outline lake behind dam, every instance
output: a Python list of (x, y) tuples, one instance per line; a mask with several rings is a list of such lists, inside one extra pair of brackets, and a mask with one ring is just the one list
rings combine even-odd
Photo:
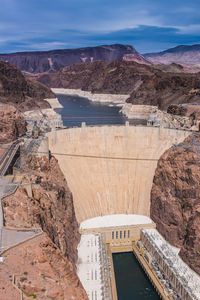
[[(63, 120), (63, 124), (68, 127), (72, 127), (76, 126), (80, 127), (82, 122), (84, 122), (88, 125), (123, 125), (128, 119), (120, 113), (121, 107), (116, 106), (112, 106), (96, 102), (93, 102), (85, 98), (76, 96), (72, 96), (57, 94), (57, 97), (60, 103), (62, 104), (63, 108), (55, 110), (61, 115)], [(130, 122), (130, 124), (139, 125), (146, 125), (146, 120), (135, 120)]]

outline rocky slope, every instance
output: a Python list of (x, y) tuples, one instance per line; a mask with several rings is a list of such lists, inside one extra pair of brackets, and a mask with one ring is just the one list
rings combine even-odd
[(195, 44), (197, 45), (186, 46), (188, 45), (181, 45), (161, 52), (144, 54), (144, 57), (151, 61), (155, 63), (169, 64), (174, 62), (179, 64), (188, 65), (199, 65), (200, 63), (200, 44)]
[[(64, 88), (81, 89), (95, 93), (128, 94), (130, 94), (130, 98), (126, 102), (134, 104), (153, 105), (157, 106), (161, 109), (166, 109), (171, 104), (185, 103), (189, 102), (189, 103), (198, 101), (200, 96), (200, 74), (190, 74), (180, 73), (180, 69), (178, 66), (170, 66), (169, 71), (167, 68), (155, 67), (135, 63), (130, 61), (114, 62), (109, 63), (100, 61), (92, 63), (78, 64), (64, 68), (55, 73), (42, 75), (36, 78), (41, 82), (49, 87), (58, 88)], [(171, 72), (172, 68), (177, 72)]]
[(198, 102), (200, 98), (200, 92), (199, 88), (200, 80), (200, 75), (194, 74), (186, 74), (182, 73), (178, 74), (162, 72), (156, 72), (150, 77), (143, 77), (143, 81), (139, 88), (133, 92), (127, 102), (134, 104), (145, 104), (158, 106), (162, 110), (167, 110), (168, 106), (172, 104), (191, 103)]
[(25, 78), (22, 74), (17, 68), (12, 66), (7, 63), (0, 61), (0, 102), (8, 104), (9, 103), (18, 107), (22, 111), (35, 109), (36, 108), (50, 108), (49, 104), (42, 99), (49, 98), (55, 98), (55, 95), (45, 86), (37, 82), (30, 79)]
[(167, 110), (169, 114), (171, 114), (183, 117), (189, 117), (194, 120), (198, 123), (200, 122), (200, 104), (198, 103), (194, 104), (190, 104), (178, 105), (170, 105)]
[(24, 72), (33, 73), (40, 73), (56, 71), (64, 67), (77, 63), (99, 61), (97, 60), (109, 61), (107, 62), (122, 60), (134, 60), (141, 63), (145, 63), (149, 64), (151, 63), (135, 50), (132, 46), (116, 44), (117, 45), (106, 45), (94, 47), (81, 48), (75, 49), (69, 49), (57, 50), (38, 52), (29, 52), (6, 54), (0, 54), (0, 60), (4, 61), (8, 61), (10, 64), (14, 65)]
[(165, 152), (159, 161), (155, 174), (151, 195), (151, 218), (156, 222), (158, 231), (173, 245), (181, 248), (180, 255), (185, 262), (200, 275), (200, 267), (199, 263), (200, 257), (199, 247), (200, 239), (200, 188), (199, 184), (200, 180), (200, 138), (199, 134), (191, 134), (183, 143), (173, 147)]
[(4, 104), (5, 105), (0, 105), (0, 143), (7, 143), (15, 140), (20, 136), (25, 133), (26, 129), (26, 123), (21, 113), (13, 106)]
[[(3, 203), (5, 219), (5, 225), (17, 229), (39, 227), (47, 234), (48, 238), (45, 238), (42, 244), (37, 244), (38, 250), (37, 258), (44, 254), (44, 259), (45, 274), (50, 274), (51, 280), (48, 284), (48, 292), (55, 287), (56, 283), (62, 291), (62, 296), (51, 298), (61, 300), (70, 299), (88, 299), (80, 283), (76, 274), (76, 269), (75, 265), (77, 261), (77, 247), (80, 237), (78, 230), (78, 226), (74, 211), (72, 195), (68, 187), (65, 179), (59, 167), (56, 159), (52, 156), (50, 159), (43, 157), (39, 158), (30, 156), (24, 170), (26, 177), (22, 182), (34, 182), (32, 188), (33, 194), (30, 198), (22, 185), (14, 194), (4, 199)], [(38, 293), (36, 287), (41, 285), (42, 277), (44, 272), (40, 272), (34, 280), (34, 292)], [(26, 282), (26, 291), (31, 292), (31, 282)], [(69, 294), (63, 292), (68, 288), (72, 290)], [(33, 250), (31, 255), (33, 260), (35, 255)], [(47, 297), (42, 299), (52, 299)], [(29, 266), (31, 262), (29, 257)], [(71, 297), (76, 294), (75, 298)], [(68, 276), (65, 278), (65, 273)], [(57, 265), (52, 262), (55, 261)], [(74, 294), (72, 292), (74, 289)]]
[[(0, 291), (1, 294), (0, 299), (7, 300), (20, 299), (20, 294), (16, 287), (17, 287), (23, 292), (23, 299), (26, 300), (30, 299), (45, 300), (88, 300), (86, 294), (81, 285), (79, 280), (74, 271), (72, 264), (66, 259), (62, 253), (44, 232), (42, 235), (35, 238), (7, 251), (4, 256), (5, 259), (3, 264), (1, 264)], [(15, 288), (12, 283), (13, 274), (15, 277), (15, 282), (16, 286)]]

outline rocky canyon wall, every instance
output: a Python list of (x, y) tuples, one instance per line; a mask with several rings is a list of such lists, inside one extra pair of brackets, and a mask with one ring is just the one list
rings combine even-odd
[(199, 250), (200, 236), (200, 188), (199, 184), (200, 180), (200, 138), (199, 134), (193, 134), (180, 143), (178, 146), (172, 147), (164, 153), (160, 159), (156, 170), (151, 193), (151, 217), (157, 225), (157, 228), (160, 232), (171, 244), (180, 248), (180, 255), (185, 262), (200, 275), (200, 268), (199, 264), (200, 256)]
[(9, 104), (13, 105), (22, 111), (30, 110), (38, 108), (49, 108), (49, 103), (43, 100), (46, 98), (55, 98), (55, 96), (50, 89), (45, 86), (44, 85), (30, 79), (25, 78), (21, 72), (15, 67), (5, 62), (0, 61), (0, 102), (2, 103)]
[[(42, 229), (47, 235), (41, 240), (40, 240), (30, 254), (30, 259), (34, 259), (35, 262), (32, 270), (30, 260), (26, 257), (24, 247), (20, 248), (23, 256), (20, 260), (27, 261), (27, 269), (29, 265), (30, 273), (35, 269), (35, 275), (31, 284), (25, 281), (25, 288), (21, 283), (20, 288), (27, 293), (33, 292), (37, 294), (37, 298), (42, 299), (57, 299), (61, 300), (70, 299), (87, 299), (86, 294), (76, 274), (77, 252), (77, 246), (79, 242), (80, 236), (73, 205), (73, 198), (66, 181), (59, 167), (56, 159), (51, 156), (49, 161), (47, 157), (40, 157), (30, 156), (24, 170), (25, 177), (22, 183), (32, 182), (32, 197), (28, 195), (24, 186), (19, 187), (14, 194), (4, 199), (3, 203), (5, 219), (5, 226), (17, 229), (24, 228), (29, 229), (37, 227)], [(52, 290), (56, 291), (54, 298), (42, 297), (42, 290), (45, 289), (50, 295)], [(45, 280), (45, 288), (41, 283), (45, 274), (48, 279), (48, 286)], [(10, 272), (12, 272), (12, 268), (9, 264)]]
[(78, 89), (95, 94), (119, 94), (130, 95), (126, 102), (135, 105), (147, 105), (156, 106), (162, 110), (167, 110), (168, 106), (172, 104), (189, 103), (199, 102), (199, 96), (200, 92), (199, 88), (200, 84), (200, 74), (186, 74), (182, 71), (175, 69), (177, 67), (165, 69), (161, 66), (159, 67), (140, 64), (133, 61), (124, 61), (110, 62), (98, 61), (91, 63), (77, 64), (61, 69), (57, 72), (36, 76), (35, 78), (42, 83), (52, 88)]
[(11, 105), (9, 105), (3, 104), (5, 105), (0, 105), (0, 143), (7, 143), (13, 141), (26, 132), (26, 123), (24, 118), (17, 108)]

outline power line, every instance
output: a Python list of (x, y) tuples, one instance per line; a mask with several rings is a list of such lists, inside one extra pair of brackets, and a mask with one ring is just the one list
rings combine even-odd
[[(158, 160), (167, 161), (171, 161), (172, 159), (165, 159), (161, 157), (157, 158), (147, 158), (129, 157), (125, 157), (109, 156), (105, 156), (86, 154), (80, 154), (55, 152), (50, 152), (51, 155), (59, 156), (76, 157), (90, 158), (101, 159), (107, 159), (118, 160), (122, 160), (141, 161), (160, 161)], [(175, 161), (183, 161), (181, 162), (187, 161), (189, 162), (200, 161), (200, 157), (199, 159), (191, 160), (177, 159), (173, 159), (174, 162)], [(46, 155), (47, 153), (48, 152), (36, 151), (32, 151), (28, 153), (31, 154), (42, 154)]]
[[(141, 161), (160, 161), (158, 160), (167, 161), (171, 161), (171, 159), (165, 159), (161, 157), (157, 158), (147, 158), (129, 157), (110, 156), (93, 155), (89, 154), (80, 154), (70, 153), (52, 152), (50, 150), (50, 154), (53, 155), (58, 156), (77, 157), (89, 158), (102, 159), (122, 160)], [(28, 155), (34, 154), (32, 155), (35, 156), (35, 154), (42, 154), (46, 155), (47, 153), (48, 152), (40, 151), (30, 151), (29, 150)], [(200, 157), (199, 159), (191, 160), (177, 159), (173, 159), (173, 161), (190, 161), (188, 162), (200, 161)], [(20, 154), (27, 154), (27, 151), (25, 150), (20, 150)], [(1, 146), (0, 148), (1, 150)], [(192, 147), (192, 144), (191, 145)]]
[[(119, 160), (138, 161), (171, 161), (172, 159), (167, 159), (161, 158), (163, 157), (155, 158), (147, 158), (129, 157), (110, 156), (93, 155), (89, 154), (78, 154), (70, 153), (52, 152), (50, 150), (50, 155), (61, 156), (85, 158), (104, 159)], [(24, 154), (31, 155), (31, 153), (34, 157), (37, 154), (41, 154), (46, 155), (47, 153), (48, 152), (38, 151), (29, 151), (28, 154), (26, 150), (20, 150), (20, 154)], [(173, 160), (173, 161), (190, 162), (195, 162), (195, 161), (199, 162), (200, 161), (200, 157), (199, 159), (192, 160), (192, 159), (188, 160), (184, 159), (173, 159)], [(1, 146), (0, 148), (1, 150)]]
[(37, 185), (40, 184), (35, 182), (32, 182), (28, 183), (4, 183), (6, 184), (0, 183), (0, 186), (4, 186), (2, 187), (7, 186), (22, 186), (31, 185), (29, 184), (33, 185)]

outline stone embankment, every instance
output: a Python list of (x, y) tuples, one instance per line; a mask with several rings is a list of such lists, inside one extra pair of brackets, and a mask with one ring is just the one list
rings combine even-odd
[(170, 114), (164, 111), (159, 110), (156, 106), (144, 105), (134, 105), (130, 103), (125, 103), (122, 108), (121, 111), (128, 119), (140, 119), (147, 120), (147, 124), (149, 125), (156, 126), (160, 126), (168, 128), (173, 128), (191, 130), (197, 130), (198, 128), (195, 122), (194, 123), (194, 118), (192, 118), (188, 116), (183, 116), (172, 114)]
[(73, 89), (55, 88), (50, 89), (56, 94), (73, 95), (87, 98), (92, 101), (96, 102), (107, 103), (111, 103), (113, 104), (122, 106), (129, 97), (129, 95), (125, 94), (101, 94), (93, 93), (89, 91), (84, 91), (80, 89)]
[(134, 105), (130, 103), (125, 103), (122, 108), (121, 111), (128, 119), (139, 119), (148, 120), (148, 118), (152, 115), (157, 115), (158, 109), (156, 106), (144, 105)]
[(47, 101), (50, 105), (52, 109), (54, 109), (63, 108), (63, 107), (59, 101), (58, 98), (46, 98), (48, 99), (44, 99), (44, 101)]

